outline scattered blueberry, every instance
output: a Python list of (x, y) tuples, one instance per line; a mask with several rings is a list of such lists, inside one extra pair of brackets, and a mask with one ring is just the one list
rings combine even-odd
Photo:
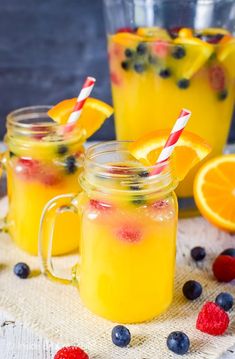
[(147, 52), (147, 48), (146, 44), (142, 43), (140, 43), (137, 47), (136, 51), (138, 55), (143, 55)]
[(185, 49), (183, 48), (185, 47), (179, 46), (175, 46), (173, 49), (172, 53), (172, 57), (176, 59), (183, 59), (181, 58), (185, 57), (186, 53)]
[(125, 50), (125, 56), (128, 58), (132, 58), (134, 54), (134, 51), (128, 48), (126, 49)]
[(121, 62), (121, 66), (124, 70), (128, 70), (130, 67), (130, 66), (129, 62), (125, 61), (123, 61)]
[(219, 255), (227, 255), (233, 257), (235, 257), (235, 248), (229, 248), (225, 250)]
[(61, 155), (65, 155), (68, 151), (68, 147), (64, 145), (59, 145), (58, 149), (57, 150), (58, 154)]
[(190, 300), (194, 300), (201, 296), (202, 292), (202, 287), (200, 283), (196, 281), (192, 280), (190, 280), (186, 282), (183, 287), (182, 290), (185, 297)]
[(70, 174), (72, 174), (76, 172), (77, 168), (76, 164), (76, 160), (75, 156), (71, 156), (73, 155), (69, 156), (68, 156), (65, 161), (66, 171)]
[(191, 251), (191, 257), (196, 261), (200, 261), (204, 259), (206, 255), (206, 253), (205, 248), (198, 246), (196, 247), (194, 247)]
[(145, 64), (139, 63), (135, 63), (134, 66), (134, 70), (138, 73), (143, 73), (144, 72), (146, 67)]
[(112, 330), (112, 343), (119, 347), (125, 347), (129, 344), (131, 340), (131, 336), (130, 332), (127, 327), (120, 325), (116, 325)]
[(188, 88), (190, 84), (190, 80), (188, 79), (182, 79), (178, 81), (178, 87), (181, 89), (186, 89)]
[(177, 331), (170, 333), (167, 339), (167, 348), (176, 354), (182, 355), (188, 352), (190, 345), (190, 341), (187, 335), (184, 333), (180, 331)]
[(220, 307), (226, 311), (229, 311), (233, 306), (234, 301), (233, 297), (230, 293), (222, 292), (216, 298), (215, 303), (220, 306)]
[(226, 89), (221, 91), (218, 93), (218, 99), (222, 101), (226, 99), (228, 95), (228, 91)]
[(148, 177), (149, 176), (149, 172), (147, 171), (142, 171), (138, 173), (138, 176), (141, 177)]
[(168, 68), (166, 68), (159, 71), (159, 76), (165, 79), (170, 77), (171, 75), (171, 70)]
[(14, 271), (15, 275), (22, 279), (26, 279), (29, 275), (30, 274), (30, 270), (29, 266), (26, 263), (20, 262), (18, 263), (14, 266)]
[(11, 151), (9, 151), (9, 154), (10, 158), (14, 157), (16, 155)]

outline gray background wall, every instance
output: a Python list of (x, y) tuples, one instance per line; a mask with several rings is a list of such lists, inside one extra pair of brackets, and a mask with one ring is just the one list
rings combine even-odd
[[(96, 97), (111, 103), (110, 87), (109, 83), (105, 33), (102, 9), (102, 0), (0, 0), (0, 116), (1, 120), (0, 129), (0, 137), (2, 138), (5, 131), (4, 123), (6, 114), (13, 109), (24, 106), (38, 104), (53, 104), (62, 99), (72, 97), (76, 95), (86, 74), (90, 74), (98, 78), (93, 94)], [(95, 139), (110, 139), (114, 138), (113, 122), (109, 120), (96, 135)], [(235, 141), (235, 125), (234, 129), (231, 138)]]

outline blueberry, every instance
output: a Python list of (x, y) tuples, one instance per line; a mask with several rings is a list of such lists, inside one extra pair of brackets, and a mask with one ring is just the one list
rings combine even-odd
[(68, 147), (64, 145), (59, 145), (58, 150), (57, 148), (57, 153), (60, 155), (65, 155), (68, 151)]
[(180, 331), (177, 331), (170, 333), (167, 339), (167, 348), (176, 354), (182, 355), (188, 352), (190, 345), (190, 341), (187, 335), (184, 333)]
[(192, 280), (190, 280), (186, 282), (183, 287), (182, 290), (185, 297), (190, 300), (194, 300), (201, 296), (202, 292), (202, 287), (200, 283), (196, 281)]
[(11, 151), (9, 151), (9, 154), (10, 158), (14, 157), (16, 155)]
[(186, 56), (186, 52), (184, 48), (185, 47), (179, 46), (175, 46), (172, 52), (172, 57), (176, 59), (181, 59)]
[(25, 263), (20, 262), (18, 263), (14, 266), (14, 271), (15, 275), (22, 279), (26, 279), (29, 275), (30, 274), (30, 270), (29, 266)]
[(135, 205), (137, 206), (144, 205), (146, 202), (146, 200), (144, 196), (140, 195), (135, 197), (130, 201)]
[(233, 303), (234, 303), (233, 297), (230, 293), (222, 292), (216, 298), (215, 303), (220, 306), (220, 307), (226, 311), (228, 311), (233, 307)]
[(235, 248), (229, 248), (225, 250), (219, 255), (227, 255), (233, 257), (235, 257)]
[(138, 173), (138, 176), (144, 178), (144, 177), (148, 177), (149, 176), (149, 172), (147, 171), (142, 171)]
[(75, 156), (71, 156), (73, 155), (66, 157), (65, 164), (67, 173), (72, 174), (76, 172), (77, 168), (76, 164), (76, 160)]
[(199, 247), (194, 247), (191, 251), (191, 257), (196, 261), (200, 261), (204, 259), (206, 255), (206, 253), (205, 248), (198, 246)]
[(130, 189), (134, 191), (136, 191), (140, 190), (140, 187), (138, 185), (132, 184), (134, 185), (130, 185)]
[(146, 44), (142, 43), (141, 43), (137, 46), (136, 51), (138, 55), (142, 55), (146, 54), (147, 50), (147, 48)]
[(116, 325), (112, 330), (112, 343), (119, 347), (125, 347), (129, 344), (131, 340), (131, 336), (130, 332), (127, 327), (120, 325)]
[(128, 48), (124, 50), (126, 51), (124, 52), (126, 57), (128, 58), (132, 58), (134, 54), (134, 51)]
[(139, 63), (135, 63), (134, 66), (134, 70), (138, 73), (142, 73), (144, 72), (146, 68), (145, 64)]
[(181, 89), (186, 89), (188, 88), (190, 84), (190, 80), (188, 79), (182, 79), (178, 81), (178, 87)]
[(168, 68), (166, 68), (159, 71), (159, 76), (165, 79), (170, 77), (171, 75), (171, 70)]
[(218, 99), (222, 101), (226, 99), (228, 95), (228, 91), (226, 89), (221, 91), (218, 93)]
[(121, 62), (121, 66), (124, 70), (128, 70), (130, 67), (130, 66), (129, 62), (125, 61), (123, 61)]

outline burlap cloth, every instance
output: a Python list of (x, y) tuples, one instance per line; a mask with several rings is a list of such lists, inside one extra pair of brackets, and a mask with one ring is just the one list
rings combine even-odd
[[(191, 338), (191, 352), (185, 357), (202, 359), (217, 358), (227, 349), (235, 343), (235, 317), (234, 312), (230, 314), (231, 321), (229, 329), (222, 337), (215, 337), (204, 334), (195, 329), (195, 323), (198, 312), (204, 302), (208, 300), (214, 300), (217, 294), (223, 291), (228, 291), (235, 296), (235, 286), (231, 284), (218, 284), (213, 277), (211, 270), (211, 263), (214, 257), (224, 249), (235, 245), (235, 237), (218, 230), (201, 218), (186, 220), (180, 220), (179, 227), (177, 261), (177, 268), (175, 284), (175, 297), (172, 305), (167, 312), (151, 322), (139, 325), (128, 325), (133, 337), (130, 347), (123, 349), (113, 346), (110, 337), (111, 330), (114, 324), (96, 317), (83, 307), (76, 288), (51, 282), (38, 273), (39, 266), (38, 259), (29, 256), (14, 246), (8, 236), (4, 233), (0, 234), (0, 307), (12, 314), (16, 318), (47, 338), (62, 345), (78, 345), (84, 348), (89, 354), (91, 359), (168, 359), (176, 357), (166, 347), (166, 338), (171, 331), (182, 330)], [(203, 294), (200, 299), (193, 302), (187, 301), (182, 295), (181, 289), (184, 282), (190, 279), (198, 280), (203, 286)], [(34, 274), (30, 279), (20, 280), (12, 272), (13, 264), (23, 260), (29, 264)], [(196, 245), (206, 246), (207, 257), (203, 264), (194, 264), (190, 257), (190, 249)], [(76, 256), (56, 258), (56, 265), (64, 268), (73, 265), (76, 261)], [(4, 206), (0, 203), (2, 210)]]

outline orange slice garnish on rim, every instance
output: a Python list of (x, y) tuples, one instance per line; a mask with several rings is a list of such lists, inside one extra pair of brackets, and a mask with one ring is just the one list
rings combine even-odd
[[(111, 116), (113, 112), (113, 108), (107, 104), (97, 99), (93, 98), (88, 98), (84, 106), (80, 117), (77, 123), (77, 127), (82, 130), (85, 130), (85, 138), (89, 137), (94, 133), (101, 127), (105, 120)], [(58, 123), (61, 124), (66, 124), (71, 113), (72, 112), (78, 98), (73, 98), (71, 99), (67, 99), (60, 102), (48, 111), (48, 116)]]
[(196, 176), (194, 184), (194, 195), (196, 203), (202, 215), (219, 228), (231, 232), (235, 232), (235, 154), (224, 155), (208, 161), (200, 168)]
[[(172, 165), (174, 169), (175, 174), (178, 180), (182, 181), (191, 168), (204, 158), (209, 154), (211, 150), (211, 146), (199, 136), (188, 131), (184, 131), (181, 135), (174, 150), (174, 154), (172, 157)], [(158, 157), (170, 134), (170, 130), (159, 130), (144, 136), (138, 140), (130, 144), (129, 149), (131, 153), (134, 157), (145, 165), (150, 166), (155, 164)]]

